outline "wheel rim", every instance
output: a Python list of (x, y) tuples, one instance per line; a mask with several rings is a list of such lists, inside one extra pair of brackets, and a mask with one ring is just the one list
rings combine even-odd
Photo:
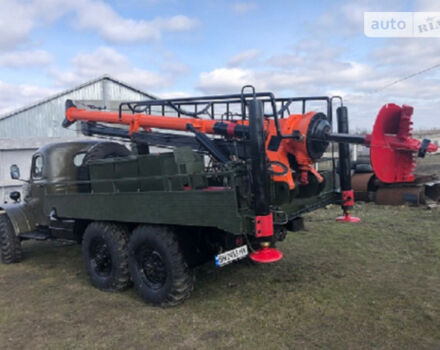
[(167, 277), (167, 273), (165, 263), (163, 258), (161, 254), (156, 250), (143, 244), (137, 251), (136, 254), (136, 261), (138, 269), (142, 282), (150, 288), (154, 290), (157, 290), (163, 287), (166, 281)]
[(111, 275), (112, 267), (112, 263), (111, 254), (109, 249), (104, 239), (100, 237), (97, 237), (92, 240), (89, 251), (91, 265), (94, 272), (99, 276), (103, 277), (107, 277)]

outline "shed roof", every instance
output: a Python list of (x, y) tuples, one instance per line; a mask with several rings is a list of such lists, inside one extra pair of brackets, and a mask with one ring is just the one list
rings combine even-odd
[(146, 93), (127, 84), (111, 77), (108, 75), (104, 75), (102, 76), (84, 83), (80, 85), (70, 89), (65, 90), (59, 93), (38, 101), (29, 105), (20, 108), (0, 116), (0, 121), (14, 116), (21, 113), (32, 109), (46, 103), (59, 98), (70, 93), (104, 80), (110, 81), (125, 88), (137, 93), (141, 94), (150, 99), (156, 99), (156, 97), (150, 94)]

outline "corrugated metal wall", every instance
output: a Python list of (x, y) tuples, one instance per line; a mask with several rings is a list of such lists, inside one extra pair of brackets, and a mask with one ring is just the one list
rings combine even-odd
[(123, 86), (109, 79), (102, 79), (100, 80), (67, 93), (54, 99), (48, 101), (0, 120), (0, 138), (24, 138), (47, 137), (75, 137), (76, 132), (74, 128), (68, 129), (61, 128), (61, 124), (64, 117), (66, 99), (79, 100), (104, 100), (104, 88), (106, 92), (106, 99), (111, 100), (146, 100), (147, 96)]

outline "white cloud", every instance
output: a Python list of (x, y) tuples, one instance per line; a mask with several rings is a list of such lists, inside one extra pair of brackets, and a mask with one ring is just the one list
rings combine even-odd
[(370, 53), (370, 58), (379, 65), (390, 66), (396, 67), (402, 65), (415, 71), (435, 64), (440, 63), (440, 42), (437, 38), (433, 39), (427, 38), (403, 38), (399, 39), (389, 39), (385, 41), (383, 46), (375, 49)]
[(32, 12), (24, 3), (20, 3), (12, 0), (3, 0), (1, 4), (0, 19), (0, 49), (8, 49), (15, 48), (20, 43), (26, 40), (30, 31), (34, 26), (34, 20)]
[(70, 23), (77, 29), (96, 33), (105, 40), (112, 43), (135, 43), (159, 40), (165, 32), (180, 32), (192, 30), (200, 23), (197, 19), (182, 15), (177, 15), (170, 17), (158, 17), (147, 20), (137, 20), (121, 16), (108, 4), (100, 0), (32, 0), (28, 1), (8, 0), (2, 0), (0, 15), (0, 50), (10, 50), (30, 41), (30, 33), (34, 28), (50, 23), (70, 14)]
[(228, 60), (228, 66), (235, 67), (251, 62), (255, 61), (257, 58), (261, 53), (259, 50), (254, 49), (250, 49), (239, 53), (235, 55)]
[(0, 81), (0, 115), (18, 108), (49, 96), (57, 92), (56, 90), (39, 86), (23, 84), (11, 84)]
[(183, 15), (177, 15), (172, 17), (166, 18), (159, 18), (154, 21), (164, 30), (172, 32), (188, 31), (193, 29), (199, 25), (199, 21), (196, 19), (187, 17)]
[(440, 5), (438, 1), (436, 0), (419, 0), (415, 2), (416, 4), (415, 6), (417, 11), (428, 12), (436, 12), (440, 11)]
[(112, 74), (123, 71), (128, 67), (129, 63), (125, 56), (108, 47), (100, 47), (92, 53), (80, 53), (72, 59), (72, 71), (64, 71), (53, 70), (51, 72), (55, 79), (55, 85), (61, 87), (71, 87), (93, 78), (106, 74)]
[(136, 68), (132, 68), (132, 69), (120, 72), (113, 73), (115, 77), (124, 81), (135, 87), (143, 88), (147, 92), (151, 91), (155, 94), (155, 91), (161, 90), (168, 87), (172, 84), (172, 78), (170, 76), (152, 71), (144, 70)]
[(50, 64), (53, 60), (53, 56), (46, 51), (42, 50), (30, 50), (28, 51), (15, 51), (3, 53), (0, 53), (0, 66), (14, 68), (36, 66), (46, 66)]
[(160, 68), (163, 73), (175, 75), (183, 75), (187, 74), (191, 70), (190, 66), (187, 65), (183, 63), (179, 62), (175, 60), (170, 60), (170, 61), (163, 63)]
[(108, 47), (99, 47), (94, 52), (77, 54), (72, 60), (72, 67), (71, 71), (52, 70), (51, 73), (55, 79), (56, 86), (65, 87), (70, 87), (105, 74), (108, 74), (129, 84), (139, 88), (145, 89), (148, 91), (156, 91), (168, 87), (176, 77), (176, 73), (163, 73), (140, 69), (133, 66), (126, 57), (113, 49)]
[(138, 21), (121, 17), (109, 6), (102, 2), (93, 2), (89, 3), (83, 2), (83, 8), (77, 8), (77, 20), (73, 21), (75, 28), (95, 32), (105, 40), (111, 42), (121, 43), (128, 42), (136, 42), (142, 40), (156, 40), (160, 38), (161, 34), (160, 28), (155, 27), (153, 23), (142, 20)]
[(233, 11), (238, 14), (243, 14), (256, 10), (258, 7), (256, 3), (252, 2), (237, 2), (232, 5), (232, 7)]
[(275, 55), (271, 57), (267, 60), (267, 64), (271, 66), (280, 68), (284, 69), (288, 69), (296, 66), (304, 64), (305, 60), (305, 58), (300, 55), (296, 54), (293, 54), (287, 53), (285, 54)]
[(135, 20), (123, 17), (118, 14), (107, 4), (101, 1), (87, 1), (83, 0), (75, 10), (77, 19), (74, 23), (76, 28), (86, 30), (96, 31), (103, 39), (113, 43), (135, 43), (141, 41), (146, 41), (157, 40), (161, 38), (163, 32), (178, 32), (191, 30), (199, 24), (198, 20), (182, 15), (178, 15), (166, 18), (159, 17), (148, 21), (144, 20)]
[[(256, 84), (257, 81), (254, 72), (250, 70), (238, 68), (218, 68), (208, 72), (201, 72), (197, 88), (203, 92), (208, 94), (213, 93), (226, 93), (239, 92), (242, 86), (249, 84)], [(260, 87), (264, 84), (259, 83)]]
[(272, 56), (250, 69), (234, 68), (216, 68), (209, 72), (201, 73), (197, 88), (204, 92), (216, 93), (221, 92), (238, 92), (242, 85), (252, 84), (261, 89), (267, 89), (278, 91), (295, 92), (302, 95), (309, 93), (318, 94), (329, 87), (334, 88), (346, 88), (366, 79), (374, 73), (370, 66), (359, 62), (344, 60), (339, 57), (337, 49), (314, 45), (310, 45), (306, 48), (299, 49), (297, 46), (292, 49), (293, 53), (288, 52)]
[(72, 65), (76, 73), (82, 76), (87, 76), (96, 75), (96, 72), (102, 73), (107, 71), (114, 72), (121, 71), (130, 65), (128, 59), (123, 55), (112, 48), (108, 47), (100, 47), (91, 53), (80, 53), (72, 59)]

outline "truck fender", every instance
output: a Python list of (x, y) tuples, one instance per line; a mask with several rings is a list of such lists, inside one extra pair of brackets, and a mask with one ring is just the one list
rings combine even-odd
[(17, 236), (22, 233), (33, 231), (36, 229), (37, 224), (33, 214), (31, 206), (25, 202), (20, 203), (12, 203), (4, 204), (0, 206), (0, 214), (6, 213), (11, 222), (15, 232)]

